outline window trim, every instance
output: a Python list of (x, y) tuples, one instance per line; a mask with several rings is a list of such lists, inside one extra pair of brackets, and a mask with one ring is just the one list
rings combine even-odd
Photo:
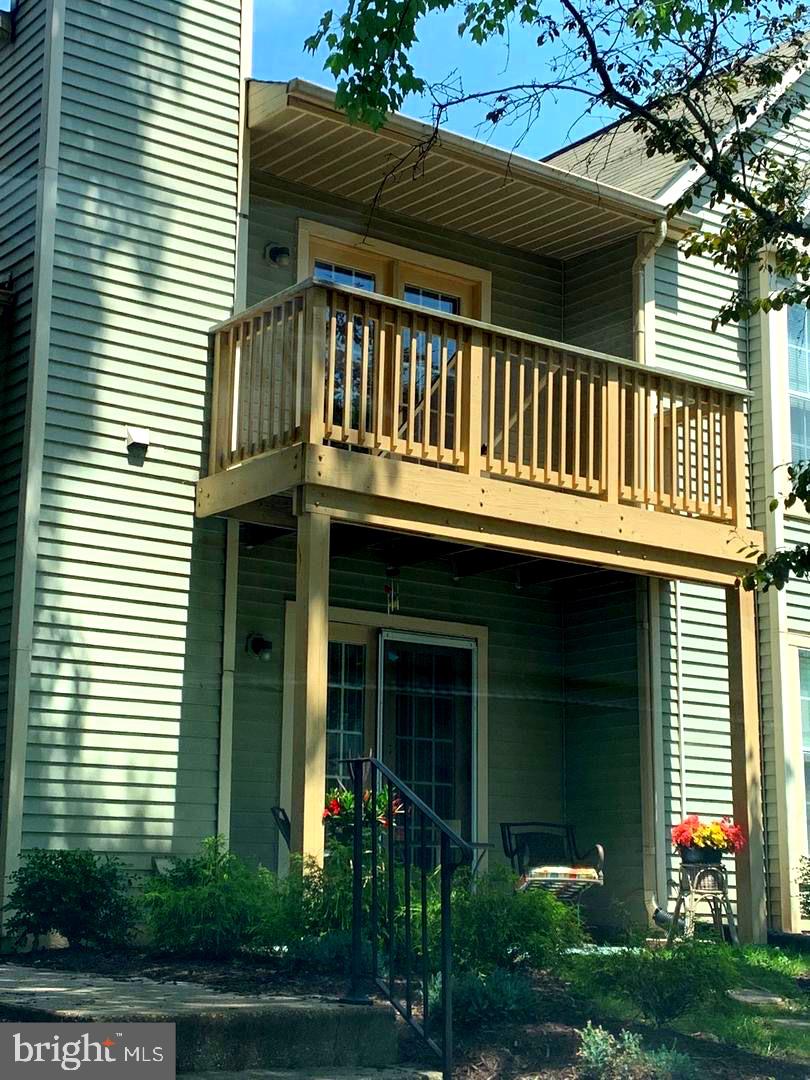
[[(794, 458), (793, 449), (794, 435), (792, 425), (792, 407), (794, 399), (805, 404), (806, 408), (810, 412), (810, 379), (807, 391), (793, 388), (790, 384), (790, 350), (791, 346), (790, 335), (790, 310), (785, 308), (785, 329), (787, 354), (786, 359), (787, 388), (788, 396), (788, 422), (790, 446), (790, 461)], [(805, 307), (803, 311), (805, 320), (806, 333), (810, 335), (810, 314)], [(810, 345), (805, 345), (804, 350), (807, 354), (807, 367), (810, 368)], [(810, 446), (809, 444), (804, 459), (810, 458)]]
[[(472, 286), (479, 311), (477, 318), (484, 322), (491, 322), (492, 272), (480, 267), (428, 253), (345, 229), (304, 218), (298, 218), (297, 266), (297, 281), (305, 280), (309, 275), (312, 239), (359, 249), (359, 254), (404, 264), (437, 275), (437, 279), (452, 278)], [(398, 295), (400, 282), (396, 279), (392, 284), (392, 294)], [(449, 281), (445, 291), (453, 292)]]

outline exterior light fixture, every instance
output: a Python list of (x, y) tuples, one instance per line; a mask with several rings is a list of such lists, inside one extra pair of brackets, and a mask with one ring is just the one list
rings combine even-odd
[(264, 260), (280, 267), (287, 267), (290, 263), (290, 251), (289, 247), (272, 244), (268, 244), (264, 249)]
[(268, 663), (272, 654), (272, 642), (265, 638), (262, 634), (254, 632), (248, 635), (245, 648), (247, 653), (255, 658)]

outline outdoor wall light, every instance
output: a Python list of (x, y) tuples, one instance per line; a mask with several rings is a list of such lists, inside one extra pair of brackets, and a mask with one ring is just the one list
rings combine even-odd
[(254, 632), (248, 635), (246, 643), (246, 651), (253, 657), (262, 661), (267, 662), (271, 659), (272, 651), (272, 642), (265, 638), (262, 634)]
[(290, 247), (268, 244), (264, 250), (264, 260), (280, 267), (287, 267), (290, 263)]

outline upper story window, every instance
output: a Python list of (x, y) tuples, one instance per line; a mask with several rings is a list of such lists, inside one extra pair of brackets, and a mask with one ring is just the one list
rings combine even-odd
[(320, 260), (316, 260), (314, 264), (314, 276), (317, 280), (331, 283), (340, 286), (349, 286), (371, 292), (376, 291), (376, 279), (374, 274), (364, 272), (350, 267), (338, 265), (333, 263)]
[(810, 460), (810, 311), (803, 305), (792, 305), (788, 310), (788, 356), (790, 403), (791, 449), (791, 461)]
[(404, 299), (408, 302), (446, 314), (459, 314), (461, 306), (459, 297), (439, 292), (418, 286), (406, 284), (404, 288)]

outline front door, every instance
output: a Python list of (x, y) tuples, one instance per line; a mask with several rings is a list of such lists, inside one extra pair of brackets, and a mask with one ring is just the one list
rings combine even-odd
[(378, 742), (383, 760), (429, 806), (465, 838), (473, 839), (473, 772), (475, 717), (475, 642), (464, 639), (382, 630), (379, 642)]

